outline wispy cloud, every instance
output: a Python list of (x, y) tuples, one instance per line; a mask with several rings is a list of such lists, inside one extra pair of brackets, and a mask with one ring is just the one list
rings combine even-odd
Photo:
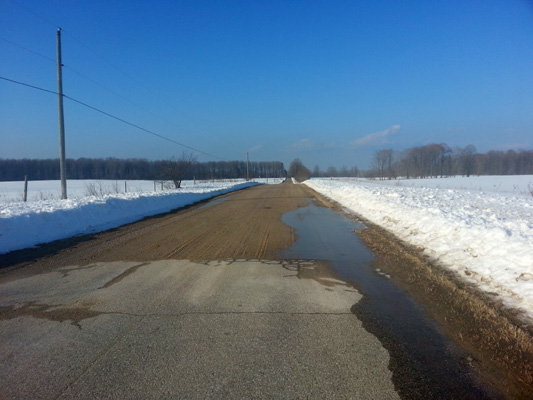
[(372, 145), (376, 145), (388, 143), (388, 137), (395, 134), (401, 130), (401, 125), (395, 125), (382, 131), (370, 134), (358, 139), (353, 141), (349, 143), (349, 148), (355, 149), (363, 147)]
[(297, 142), (292, 144), (291, 146), (291, 150), (296, 151), (304, 152), (307, 151), (311, 151), (315, 149), (316, 143), (313, 139), (308, 138), (304, 138)]

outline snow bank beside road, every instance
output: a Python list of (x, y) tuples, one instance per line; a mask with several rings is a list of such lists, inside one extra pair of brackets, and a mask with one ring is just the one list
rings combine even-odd
[(159, 192), (127, 193), (104, 196), (100, 198), (94, 197), (83, 197), (66, 200), (48, 200), (29, 202), (0, 203), (0, 254), (37, 245), (43, 243), (78, 235), (102, 231), (142, 219), (144, 217), (159, 214), (217, 196), (259, 184), (254, 182), (240, 183), (212, 183), (200, 185), (190, 188)]
[[(315, 179), (305, 182), (308, 186), (340, 203), (347, 208), (394, 233), (407, 242), (424, 249), (425, 253), (437, 259), (446, 267), (456, 272), (465, 279), (476, 284), (482, 290), (499, 294), (508, 305), (524, 310), (533, 318), (533, 197), (528, 193), (499, 193), (486, 191), (476, 183), (474, 177), (469, 179), (473, 187), (480, 187), (480, 190), (456, 189), (445, 189), (434, 187), (408, 187), (409, 181), (402, 181), (398, 186), (389, 182)], [(434, 182), (451, 183), (444, 179), (438, 179)], [(531, 176), (522, 178), (526, 183)]]

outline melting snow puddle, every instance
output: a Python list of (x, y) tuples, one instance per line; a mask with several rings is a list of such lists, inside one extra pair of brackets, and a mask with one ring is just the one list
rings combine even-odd
[(298, 238), (292, 247), (282, 252), (282, 257), (289, 259), (315, 259), (328, 261), (330, 266), (339, 277), (353, 284), (364, 297), (360, 302), (352, 307), (352, 312), (360, 319), (367, 330), (378, 337), (391, 356), (389, 367), (393, 373), (393, 378), (396, 388), (402, 396), (413, 398), (455, 398), (470, 399), (491, 398), (474, 378), (472, 370), (468, 367), (465, 354), (439, 332), (434, 322), (426, 317), (419, 306), (380, 271), (373, 268), (370, 264), (374, 257), (353, 231), (364, 229), (364, 225), (351, 220), (329, 208), (318, 206), (310, 202), (309, 206), (286, 213), (281, 220), (295, 229)]
[(224, 202), (230, 198), (234, 196), (232, 195), (227, 195), (220, 197), (217, 199), (209, 201), (205, 204), (198, 208), (200, 209), (204, 209), (209, 208), (213, 206), (221, 203)]

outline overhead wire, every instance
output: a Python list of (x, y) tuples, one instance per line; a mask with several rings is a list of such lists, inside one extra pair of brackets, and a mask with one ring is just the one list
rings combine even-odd
[(137, 84), (142, 85), (142, 84), (128, 74), (123, 71), (104, 57), (89, 46), (84, 43), (78, 39), (67, 30), (66, 31), (60, 27), (60, 25), (50, 20), (21, 4), (15, 0), (10, 0), (15, 4), (35, 16), (57, 29), (61, 29), (61, 31), (79, 44), (87, 49), (122, 74), (126, 76)]
[[(60, 29), (65, 34), (80, 45), (84, 47), (117, 71), (149, 92), (155, 94), (154, 92), (129, 74), (128, 74), (108, 60), (96, 51), (78, 39), (73, 35), (61, 28), (56, 23), (26, 7), (15, 0), (10, 1), (35, 16), (57, 29)], [(149, 110), (132, 101), (108, 88), (100, 83), (75, 70), (67, 65), (63, 64), (63, 67), (99, 86), (105, 90), (111, 93), (133, 105), (159, 119), (183, 131), (183, 129), (165, 118), (155, 114)], [(35, 54), (55, 63), (57, 61), (23, 46), (6, 39), (2, 39), (5, 41), (25, 50)], [(196, 149), (197, 152), (224, 160), (224, 158), (207, 153)], [(174, 142), (186, 148), (191, 149), (191, 147), (178, 142)], [(197, 122), (194, 118), (188, 116), (186, 117)], [(31, 87), (31, 85), (26, 85)]]
[(224, 160), (224, 158), (208, 153), (190, 146), (184, 144), (152, 131), (118, 117), (83, 102), (73, 98), (67, 95), (62, 95), (66, 98), (72, 101), (112, 118), (131, 126), (150, 134), (173, 143), (193, 151), (212, 157)]
[(39, 18), (49, 24), (55, 27), (55, 28), (59, 28), (59, 26), (58, 25), (39, 14), (33, 11), (27, 7), (14, 0), (11, 0), (11, 2), (24, 9), (28, 12)]
[(4, 41), (31, 53), (32, 53), (47, 60), (55, 63), (57, 61), (45, 55), (39, 53), (33, 50), (19, 44), (7, 39), (0, 37), (0, 40)]
[[(174, 125), (171, 122), (153, 113), (140, 105), (136, 103), (116, 92), (110, 89), (104, 85), (82, 73), (63, 63), (63, 68), (64, 68), (72, 72), (96, 85), (129, 103), (150, 114), (155, 117), (160, 119), (172, 125)], [(0, 39), (12, 45), (22, 49), (31, 53), (47, 60), (54, 63), (54, 65), (58, 61), (19, 44), (7, 39), (0, 37)]]
[(49, 93), (53, 94), (58, 95), (58, 92), (42, 88), (29, 84), (11, 79), (4, 77), (0, 76), (0, 79), (11, 82), (17, 84), (35, 89)]
[[(15, 4), (57, 29), (61, 29), (63, 33), (82, 46), (120, 73), (145, 90), (150, 93), (157, 96), (157, 94), (147, 86), (140, 81), (117, 66), (85, 43), (74, 36), (67, 30), (62, 29), (59, 25), (39, 14), (22, 5), (15, 0), (10, 0)], [(136, 106), (155, 117), (160, 119), (171, 125), (177, 127), (177, 125), (166, 119), (154, 113), (114, 92), (102, 85), (65, 65), (65, 67), (112, 93)], [(181, 114), (193, 121), (198, 122), (198, 120), (180, 111)]]
[[(222, 160), (226, 160), (221, 157), (198, 149), (162, 135), (121, 118), (81, 101), (67, 95), (63, 94), (63, 97), (88, 108), (133, 127), (152, 135), (190, 150), (211, 157), (217, 158)], [(52, 94), (59, 95), (58, 92), (46, 89), (40, 87), (15, 80), (0, 76), (0, 79), (13, 83), (31, 88)]]

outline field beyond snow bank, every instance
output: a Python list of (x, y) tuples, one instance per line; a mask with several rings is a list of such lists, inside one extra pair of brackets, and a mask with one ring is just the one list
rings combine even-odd
[(231, 182), (200, 184), (192, 188), (179, 189), (157, 192), (123, 193), (97, 197), (93, 196), (76, 198), (65, 200), (46, 200), (30, 202), (18, 202), (0, 203), (0, 254), (78, 235), (99, 232), (139, 220), (145, 217), (163, 213), (201, 201), (258, 184), (253, 182), (239, 183)]
[(527, 190), (511, 192), (496, 192), (493, 188), (499, 188), (502, 181), (511, 180), (522, 180), (521, 186), (528, 187), (528, 183), (533, 181), (533, 176), (515, 177), (500, 177), (467, 178), (470, 186), (479, 189), (466, 189), (463, 184), (454, 184), (454, 178), (434, 179), (432, 184), (420, 184), (421, 180), (385, 181), (313, 179), (304, 183), (310, 187), (370, 221), (390, 231), (406, 242), (419, 248), (464, 279), (475, 284), (481, 290), (498, 296), (510, 307), (521, 309), (533, 321), (533, 198)]

